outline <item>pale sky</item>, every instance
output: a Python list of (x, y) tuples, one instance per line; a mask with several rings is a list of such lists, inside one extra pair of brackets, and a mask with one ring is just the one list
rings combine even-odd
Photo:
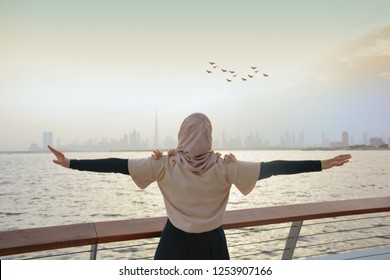
[[(145, 137), (153, 138), (155, 112), (158, 111), (160, 140), (166, 136), (176, 137), (180, 124), (185, 117), (193, 112), (202, 112), (208, 115), (213, 123), (214, 137), (219, 137), (224, 129), (227, 137), (244, 136), (256, 131), (262, 139), (276, 142), (287, 130), (295, 134), (304, 129), (306, 142), (319, 143), (323, 131), (330, 139), (339, 140), (344, 129), (360, 138), (363, 131), (372, 136), (390, 138), (390, 0), (268, 1), (184, 1), (76, 0), (0, 0), (0, 151), (28, 149), (31, 143), (42, 144), (42, 131), (51, 130), (64, 144), (76, 141), (83, 142), (93, 138), (117, 138), (136, 129)], [(257, 76), (245, 82), (239, 78), (253, 73), (250, 66), (257, 66), (261, 71), (269, 74), (268, 78)], [(237, 72), (238, 76), (227, 83), (228, 74), (221, 72), (220, 67)], [(215, 61), (219, 68), (212, 69), (208, 61)]]

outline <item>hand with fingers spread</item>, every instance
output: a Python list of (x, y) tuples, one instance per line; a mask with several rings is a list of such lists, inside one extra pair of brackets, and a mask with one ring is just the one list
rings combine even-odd
[(323, 170), (332, 168), (333, 167), (341, 166), (349, 162), (349, 160), (352, 156), (349, 154), (343, 154), (330, 159), (324, 160), (321, 161), (321, 165)]
[(55, 149), (49, 145), (48, 147), (51, 152), (55, 155), (57, 159), (53, 160), (54, 163), (62, 166), (66, 168), (69, 168), (70, 166), (70, 159), (69, 159), (61, 152)]

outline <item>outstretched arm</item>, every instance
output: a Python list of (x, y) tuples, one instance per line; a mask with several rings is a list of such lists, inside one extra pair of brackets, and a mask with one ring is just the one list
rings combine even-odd
[(348, 162), (351, 157), (350, 153), (344, 155), (340, 155), (330, 159), (320, 161), (320, 160), (291, 161), (284, 161), (280, 160), (268, 162), (262, 162), (260, 170), (259, 179), (264, 179), (276, 175), (288, 175), (301, 173), (308, 172), (313, 172), (320, 171), (334, 167), (341, 166)]
[(128, 160), (126, 159), (113, 158), (101, 159), (82, 160), (68, 159), (64, 154), (50, 146), (48, 146), (51, 152), (55, 155), (57, 159), (53, 160), (54, 163), (62, 166), (68, 168), (76, 169), (82, 171), (100, 172), (109, 173), (119, 173), (129, 175), (128, 164)]

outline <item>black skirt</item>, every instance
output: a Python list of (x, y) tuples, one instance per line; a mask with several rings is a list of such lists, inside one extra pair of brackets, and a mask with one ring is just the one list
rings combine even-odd
[(229, 254), (225, 234), (223, 228), (221, 227), (211, 231), (200, 233), (187, 233), (177, 228), (168, 220), (162, 232), (161, 238), (156, 251), (154, 259), (157, 260), (229, 260)]

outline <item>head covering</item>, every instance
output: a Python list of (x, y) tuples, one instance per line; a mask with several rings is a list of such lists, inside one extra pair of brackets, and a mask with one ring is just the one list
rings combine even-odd
[(178, 135), (178, 145), (176, 150), (174, 151), (173, 156), (175, 161), (184, 168), (197, 173), (203, 172), (210, 168), (217, 161), (220, 154), (216, 153), (212, 150), (212, 126), (210, 121), (207, 116), (201, 113), (194, 113), (185, 118), (180, 128)]

